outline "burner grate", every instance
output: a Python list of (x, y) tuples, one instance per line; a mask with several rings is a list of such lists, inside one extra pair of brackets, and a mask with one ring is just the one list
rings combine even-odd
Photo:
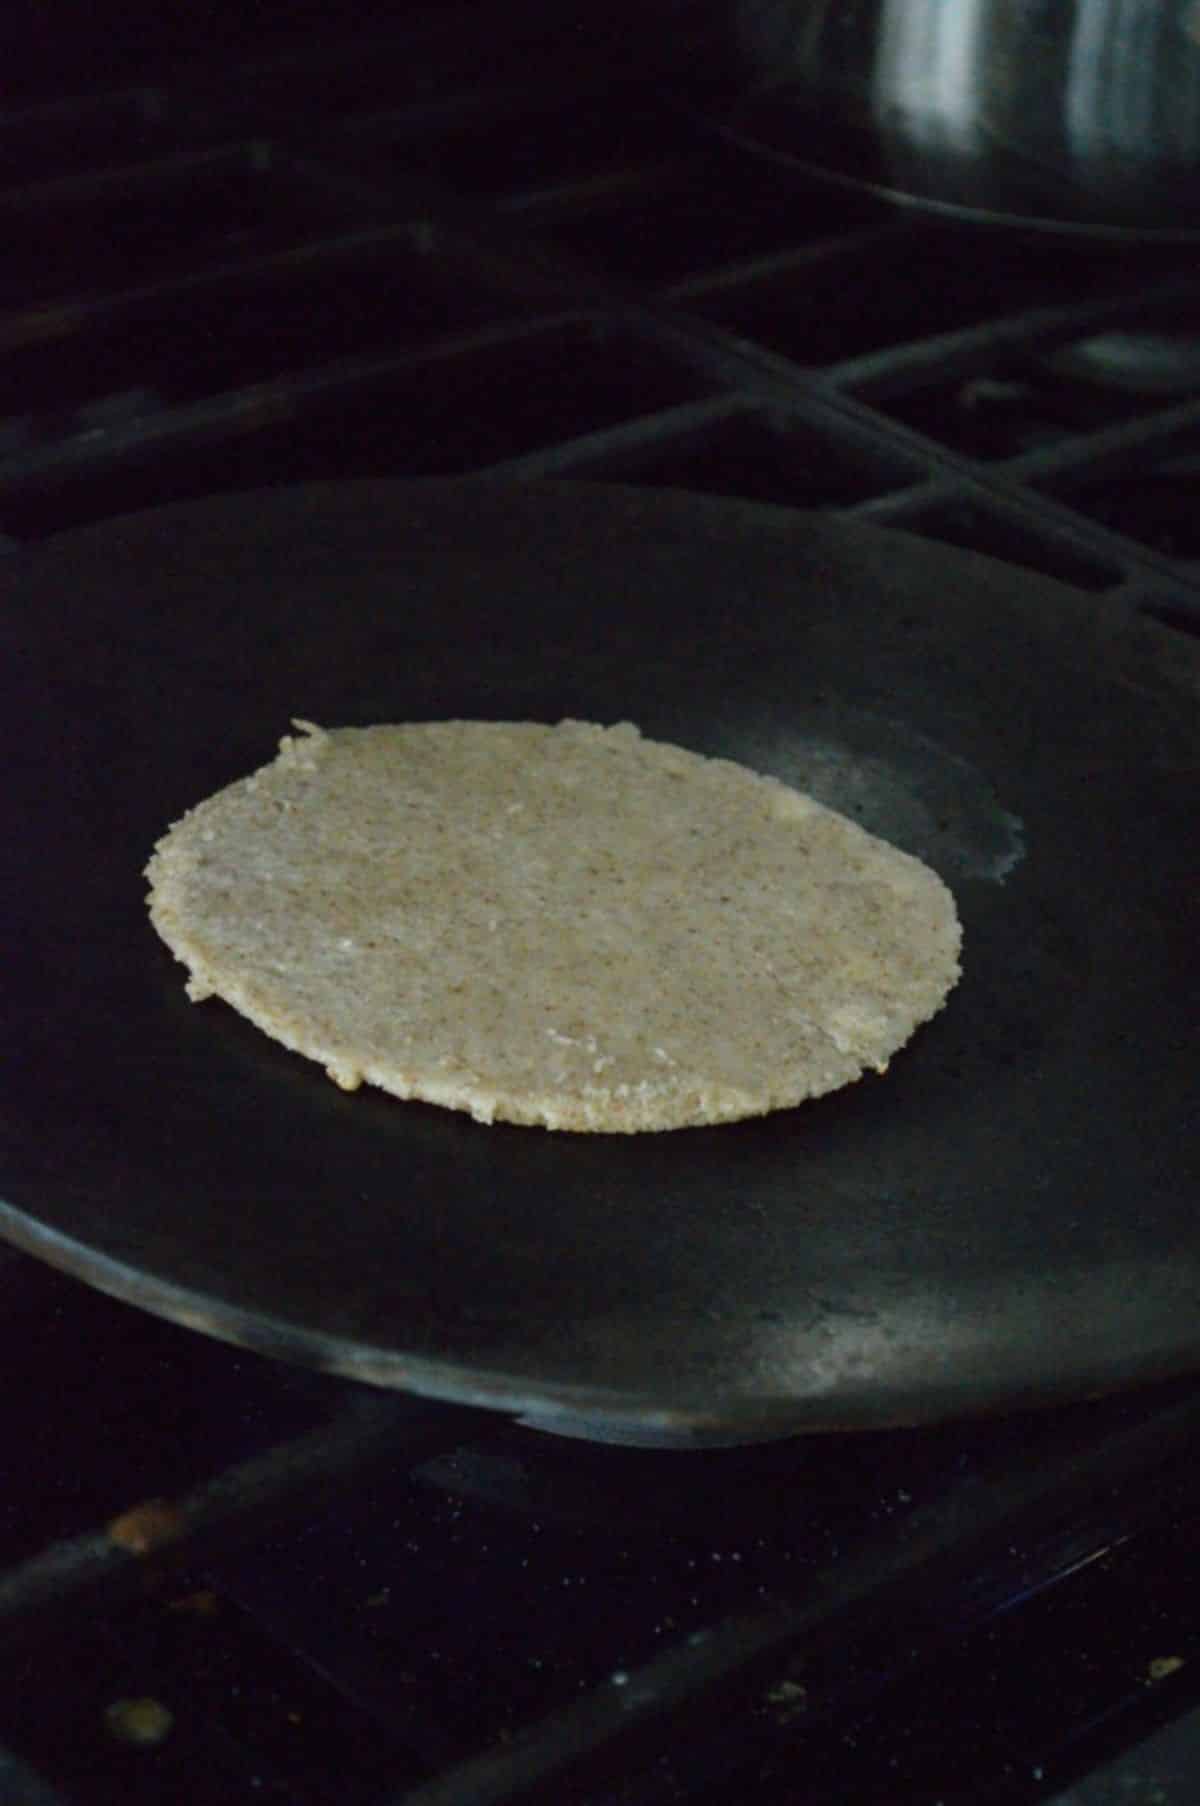
[[(1190, 1382), (1029, 1418), (681, 1456), (561, 1442), (483, 1414), (371, 1392), (185, 1335), (12, 1255), (5, 1266), (46, 1371), (84, 1331), (125, 1364), (80, 1374), (79, 1416), (95, 1419), (106, 1456), (66, 1473), (49, 1425), (31, 1447), (47, 1489), (8, 1517), (0, 1548), (0, 1641), (22, 1682), (0, 1708), (0, 1741), (69, 1800), (275, 1798), (308, 1806), (552, 1798), (580, 1802), (745, 1798), (746, 1775), (757, 1774), (762, 1799), (785, 1799), (800, 1760), (815, 1799), (884, 1799), (952, 1797), (958, 1784), (1093, 1761), (1115, 1731), (1179, 1708), (1198, 1650), (1185, 1577), (1195, 1571), (1193, 1448), (1200, 1402)], [(132, 1745), (113, 1736), (113, 1707), (148, 1698), (171, 1715), (160, 1744)], [(121, 1511), (147, 1478), (173, 1497)], [(234, 1457), (224, 1470), (204, 1466), (222, 1447)], [(1095, 1643), (1097, 1588), (1107, 1635)]]
[[(0, 191), (14, 249), (0, 331), (0, 528), (17, 542), (111, 512), (219, 489), (330, 474), (433, 474), (486, 468), (668, 482), (862, 514), (977, 548), (1190, 621), (1198, 590), (1186, 464), (1200, 423), (1194, 320), (1200, 277), (1158, 252), (1140, 259), (1136, 285), (1112, 252), (897, 222), (877, 204), (781, 181), (777, 173), (699, 139), (695, 125), (637, 88), (622, 102), (577, 66), (575, 107), (563, 106), (562, 86), (514, 85), (511, 71), (439, 87), (432, 66), (387, 42), (372, 60), (367, 50), (249, 65), (220, 88), (188, 80), (8, 116), (0, 135), (20, 184)], [(299, 144), (300, 103), (322, 76), (327, 105), (316, 141)]]

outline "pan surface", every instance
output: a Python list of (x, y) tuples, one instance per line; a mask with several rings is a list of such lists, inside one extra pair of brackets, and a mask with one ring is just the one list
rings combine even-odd
[[(570, 1432), (686, 1442), (907, 1422), (1091, 1393), (1200, 1364), (1200, 1153), (1194, 1083), (1200, 996), (1195, 825), (1200, 816), (1200, 664), (1193, 644), (1094, 597), (966, 552), (833, 519), (677, 492), (472, 479), (460, 482), (328, 484), (209, 498), (72, 532), (9, 558), (3, 576), (7, 958), (1, 1016), (10, 1058), (0, 1109), (0, 1231), (22, 1247), (146, 1308), (239, 1343), (376, 1382), (513, 1411)], [(954, 890), (964, 927), (964, 977), (941, 1015), (877, 1079), (755, 1122), (634, 1137), (552, 1135), (337, 1087), (220, 1004), (188, 1005), (179, 967), (148, 926), (141, 869), (158, 834), (199, 798), (268, 760), (293, 714), (331, 725), (442, 717), (633, 720), (648, 734), (742, 761), (804, 787), (930, 863)]]

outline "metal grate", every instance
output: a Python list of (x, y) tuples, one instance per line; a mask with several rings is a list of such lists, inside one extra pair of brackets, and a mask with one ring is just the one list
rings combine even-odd
[(896, 220), (875, 202), (791, 181), (712, 140), (644, 89), (612, 90), (612, 45), (512, 47), (513, 66), (457, 68), (444, 36), (286, 56), (211, 76), (0, 117), (1, 214), (8, 250), (0, 315), (0, 527), (16, 541), (115, 510), (223, 488), (331, 474), (427, 474), (482, 469), (673, 482), (854, 513), (986, 550), (1185, 619), (1196, 613), (1200, 560), (1182, 494), (1200, 454), (1200, 278), (1180, 255), (1140, 254), (1135, 272), (1109, 247), (1063, 246)]
[[(166, 1326), (11, 1255), (5, 1333), (42, 1372), (71, 1376), (51, 1411), (40, 1393), (5, 1431), (24, 1436), (28, 1477), (5, 1493), (0, 1638), (10, 1682), (0, 1708), (7, 1802), (273, 1799), (305, 1806), (434, 1806), (434, 1801), (789, 1800), (798, 1775), (812, 1801), (926, 1799), (1029, 1798), (1035, 1768), (1057, 1781), (1194, 1696), (1194, 1444), (1200, 1413), (1195, 1385), (1179, 1382), (1132, 1399), (987, 1424), (684, 1456), (564, 1443), (481, 1414), (395, 1397), (281, 1367)], [(113, 1733), (122, 1701), (149, 1700), (172, 1716), (161, 1740), (129, 1743)], [(80, 1345), (104, 1356), (81, 1369)]]

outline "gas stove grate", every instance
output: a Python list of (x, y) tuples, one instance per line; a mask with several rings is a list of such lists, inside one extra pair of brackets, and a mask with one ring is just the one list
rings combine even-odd
[(542, 47), (537, 67), (446, 75), (447, 44), (433, 37), (268, 60), (223, 74), (13, 113), (0, 121), (1, 207), (9, 253), (0, 304), (0, 529), (16, 542), (115, 511), (221, 489), (331, 475), (431, 475), (473, 470), (682, 484), (849, 513), (982, 549), (1181, 620), (1196, 615), (1200, 561), (1185, 490), (1200, 449), (1200, 276), (1181, 254), (1141, 253), (1135, 274), (1114, 250), (899, 222), (876, 202), (793, 182), (716, 142), (641, 86), (616, 92), (579, 51)]
[[(575, 1802), (699, 1800), (785, 1799), (800, 1772), (810, 1799), (924, 1799), (1029, 1798), (1035, 1768), (1061, 1783), (1114, 1739), (1153, 1724), (1189, 1698), (1200, 1645), (1189, 1605), (1200, 1400), (1191, 1382), (1035, 1417), (685, 1456), (566, 1443), (480, 1413), (372, 1392), (189, 1336), (10, 1255), (5, 1276), (28, 1318), (30, 1351), (43, 1371), (66, 1371), (67, 1347), (86, 1337), (110, 1356), (53, 1418), (33, 1404), (28, 1459), (43, 1472), (44, 1493), (8, 1505), (0, 1588), (0, 1643), (15, 1681), (0, 1712), (0, 1739), (52, 1800), (261, 1798), (345, 1806), (550, 1798)], [(106, 1446), (76, 1473), (62, 1468), (61, 1442), (86, 1453), (72, 1411), (98, 1425)], [(144, 1742), (128, 1741), (123, 1702), (150, 1700)], [(148, 1474), (170, 1494), (127, 1507)], [(38, 1798), (11, 1779), (5, 1803)]]

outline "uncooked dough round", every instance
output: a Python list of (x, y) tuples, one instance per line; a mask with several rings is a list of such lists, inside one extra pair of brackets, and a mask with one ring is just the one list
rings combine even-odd
[(566, 1130), (631, 1131), (730, 1121), (797, 1104), (877, 1070), (942, 1006), (959, 973), (960, 928), (951, 894), (929, 868), (797, 791), (736, 764), (643, 738), (634, 726), (449, 721), (326, 731), (300, 722), (273, 763), (201, 803), (166, 832), (148, 864), (151, 920), (189, 973), (189, 995), (222, 997), (273, 1038), (318, 1062), (346, 1089), (367, 1081), (394, 1093), (496, 1119)]

